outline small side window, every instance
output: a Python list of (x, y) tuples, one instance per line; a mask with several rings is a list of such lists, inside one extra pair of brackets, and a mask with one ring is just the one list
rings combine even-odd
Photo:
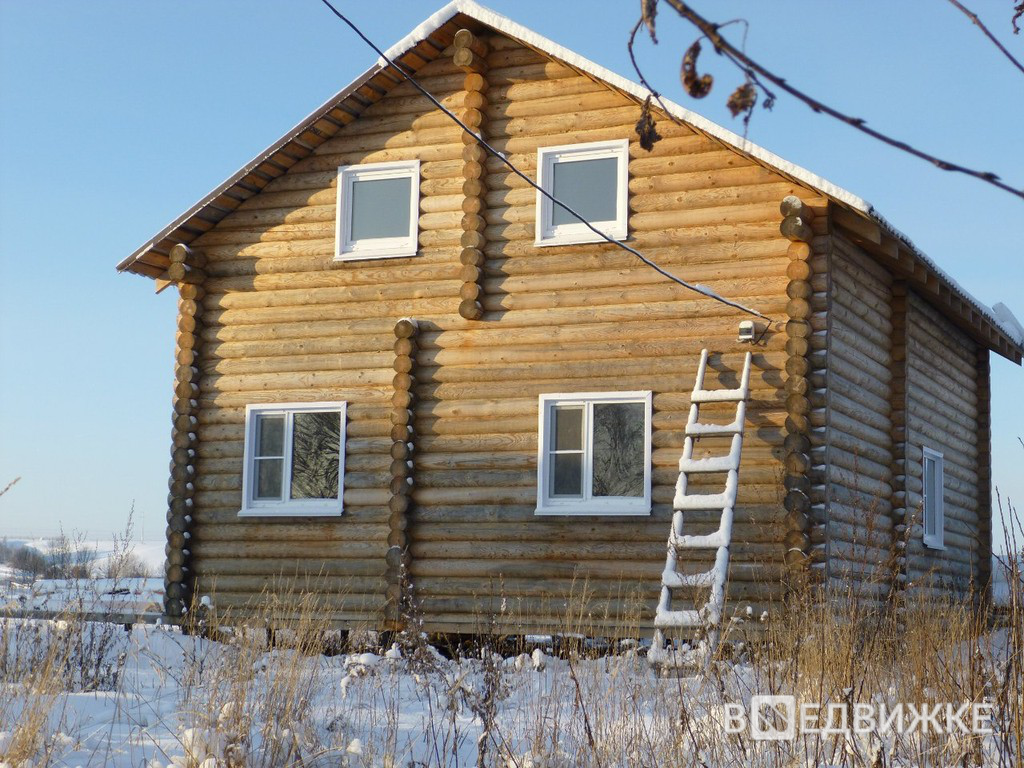
[(651, 392), (626, 392), (622, 393), (590, 393), (541, 395), (539, 404), (538, 483), (537, 515), (648, 515), (651, 510)]
[[(610, 237), (622, 239), (627, 235), (628, 162), (628, 140), (623, 140), (543, 148), (538, 150), (538, 182), (543, 189), (571, 208), (599, 230)], [(545, 245), (596, 242), (602, 239), (563, 207), (552, 202), (547, 196), (537, 192), (536, 245)]]
[(418, 245), (419, 161), (341, 166), (338, 171), (338, 190), (336, 232), (336, 260), (348, 260), (412, 256), (416, 254)]
[(243, 516), (309, 515), (340, 515), (342, 511), (345, 423), (345, 403), (251, 405), (247, 407), (243, 473), (243, 506), (239, 514)]
[(923, 491), (923, 542), (926, 547), (936, 549), (944, 549), (944, 465), (943, 454), (924, 446), (922, 459)]

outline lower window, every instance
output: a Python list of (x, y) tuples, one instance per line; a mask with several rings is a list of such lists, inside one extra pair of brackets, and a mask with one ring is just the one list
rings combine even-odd
[(239, 515), (341, 515), (342, 508), (344, 461), (345, 403), (290, 403), (247, 406), (243, 477), (243, 506)]
[(651, 392), (624, 392), (624, 393), (541, 394), (539, 405), (538, 514), (555, 515), (648, 515), (651, 509)]
[(944, 549), (944, 461), (943, 454), (928, 447), (923, 447), (922, 467), (923, 481), (923, 542), (926, 547), (936, 549)]

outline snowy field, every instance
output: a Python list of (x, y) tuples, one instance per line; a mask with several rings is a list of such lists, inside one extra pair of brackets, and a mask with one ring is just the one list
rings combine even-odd
[[(80, 567), (89, 574), (89, 579), (37, 578), (11, 562), (0, 561), (0, 611), (16, 609), (61, 611), (73, 606), (85, 612), (111, 612), (116, 605), (125, 612), (159, 610), (162, 604), (164, 543), (160, 541), (119, 541), (114, 537), (96, 540), (83, 538), (64, 541), (65, 554), (59, 553), (60, 541), (52, 538), (4, 537), (0, 540), (11, 561), (18, 550), (31, 552), (43, 567), (60, 568), (55, 562), (62, 559), (68, 564)], [(103, 575), (122, 570), (124, 565), (131, 565), (130, 571), (115, 579), (103, 579)]]
[[(802, 734), (793, 742), (751, 741), (747, 734), (726, 734), (726, 706), (747, 706), (754, 694), (809, 692), (786, 662), (754, 659), (740, 648), (736, 660), (719, 663), (708, 677), (660, 676), (633, 645), (599, 658), (555, 657), (540, 647), (504, 657), (478, 650), (454, 661), (414, 636), (386, 650), (321, 655), (323, 635), (303, 632), (278, 636), (278, 647), (267, 647), (265, 631), (235, 632), (216, 641), (185, 635), (171, 627), (138, 626), (127, 633), (121, 625), (13, 620), (0, 623), (6, 685), (0, 701), (0, 766), (84, 766), (208, 768), (223, 766), (362, 766), (369, 768), (419, 766), (499, 766), (503, 768), (548, 768), (642, 766), (861, 766), (1016, 765), (1007, 749), (1020, 748), (1011, 710), (997, 712), (998, 730), (993, 735)], [(928, 672), (918, 667), (909, 678), (902, 669), (884, 680), (864, 675), (856, 698), (891, 703), (950, 695), (910, 681)], [(979, 652), (992, 664), (993, 683), (1005, 683), (997, 675), (1020, 674), (1006, 665), (1008, 634), (1001, 630), (964, 647), (945, 649), (945, 663), (964, 670), (970, 657)], [(827, 675), (809, 686), (822, 705), (847, 703), (855, 694)], [(849, 653), (836, 636), (838, 657)]]
[[(103, 571), (111, 560), (123, 556), (125, 544), (112, 536), (101, 538), (86, 537), (79, 539), (72, 537), (70, 541), (76, 548), (88, 552), (92, 566), (99, 572)], [(163, 571), (165, 541), (161, 539), (157, 540), (145, 540), (132, 540), (127, 543), (128, 550), (155, 576)], [(56, 540), (52, 537), (3, 536), (1, 540), (13, 548), (22, 547), (30, 548), (44, 555), (51, 550)], [(0, 565), (0, 579), (4, 579), (4, 568), (9, 566)]]
[[(161, 578), (26, 579), (6, 566), (0, 580), (10, 586), (0, 597), (0, 768), (58, 766), (221, 768), (300, 766), (387, 768), (465, 767), (534, 768), (696, 766), (923, 768), (927, 766), (1021, 766), (1024, 719), (1022, 583), (1005, 577), (994, 591), (1004, 602), (999, 629), (980, 627), (964, 604), (904, 606), (903, 613), (874, 614), (855, 604), (842, 615), (813, 603), (779, 622), (747, 613), (728, 627), (726, 652), (707, 675), (664, 675), (645, 659), (646, 636), (596, 649), (571, 638), (528, 637), (502, 655), (476, 647), (443, 653), (413, 632), (384, 647), (375, 633), (342, 634), (329, 630), (313, 603), (298, 595), (277, 604), (301, 617), (291, 628), (268, 632), (275, 606), (269, 597), (243, 626), (217, 615), (215, 600), (206, 599), (198, 617), (204, 636), (183, 634), (177, 627), (79, 620), (80, 614), (159, 615), (163, 587)], [(991, 733), (918, 731), (876, 727), (865, 732), (804, 728), (791, 740), (754, 740), (747, 725), (736, 728), (735, 712), (749, 712), (753, 697), (787, 695), (820, 708), (928, 706), (986, 706)], [(102, 557), (124, 557), (124, 547), (96, 548), (95, 572), (109, 570)], [(24, 617), (35, 610), (61, 614), (53, 621)]]

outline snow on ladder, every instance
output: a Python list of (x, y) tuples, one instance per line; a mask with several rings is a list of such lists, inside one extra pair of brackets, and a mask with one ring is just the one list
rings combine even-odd
[[(652, 663), (676, 668), (710, 661), (719, 640), (725, 597), (734, 510), (738, 487), (738, 476), (749, 386), (751, 352), (746, 353), (739, 388), (707, 390), (704, 385), (709, 350), (703, 349), (693, 391), (673, 504), (674, 512), (667, 547), (666, 565), (662, 575), (662, 587), (655, 620), (655, 632), (649, 658)], [(722, 510), (718, 531), (703, 535), (685, 535), (684, 530), (684, 512), (699, 510), (709, 511)], [(697, 550), (716, 550), (714, 565), (709, 571), (685, 575), (677, 570), (680, 550)], [(694, 442), (700, 437), (712, 436), (731, 436), (731, 447), (727, 456), (693, 459)], [(672, 589), (710, 589), (707, 602), (699, 610), (671, 610)], [(726, 486), (722, 493), (706, 494), (688, 492), (689, 475), (701, 473), (726, 473)], [(735, 419), (727, 424), (706, 424), (699, 421), (701, 405), (708, 403), (736, 403)], [(666, 647), (665, 629), (695, 629), (703, 636), (695, 649)]]

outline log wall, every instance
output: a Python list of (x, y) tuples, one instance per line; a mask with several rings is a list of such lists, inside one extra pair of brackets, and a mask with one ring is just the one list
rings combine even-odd
[(891, 274), (844, 236), (837, 234), (832, 239), (827, 366), (828, 425), (826, 446), (816, 449), (816, 464), (824, 466), (828, 479), (827, 536), (828, 570), (831, 586), (842, 591), (854, 589), (859, 596), (882, 600), (890, 588), (891, 561), (895, 529), (893, 519), (894, 444), (893, 437), (893, 294)]
[[(987, 578), (990, 547), (990, 509), (988, 469), (988, 416), (987, 365), (979, 370), (979, 346), (914, 292), (909, 295), (907, 323), (908, 383), (907, 502), (913, 524), (907, 546), (907, 580), (923, 589), (952, 589), (966, 593), (975, 581)], [(944, 550), (926, 549), (922, 542), (922, 445), (942, 452), (944, 459)]]
[[(460, 280), (458, 250), (462, 229), (463, 146), (460, 130), (407, 84), (396, 86), (350, 125), (241, 206), (192, 244), (208, 256), (203, 329), (202, 390), (199, 395), (197, 465), (192, 564), (201, 594), (213, 594), (217, 606), (240, 606), (259, 597), (262, 589), (306, 589), (319, 593), (332, 619), (344, 624), (381, 626), (396, 604), (401, 558), (387, 552), (406, 548), (403, 500), (409, 497), (394, 470), (396, 399), (412, 385), (397, 368), (416, 347), (396, 341), (396, 322), (407, 316), (437, 321), (458, 316)], [(339, 518), (239, 518), (245, 404), (294, 401), (344, 401), (348, 402), (343, 515)], [(340, 164), (421, 159), (420, 252), (415, 258), (333, 262), (337, 169)], [(447, 104), (462, 103), (464, 73), (447, 57), (423, 67), (422, 83)]]
[[(595, 629), (651, 622), (669, 527), (672, 495), (697, 357), (703, 345), (727, 354), (714, 362), (724, 385), (734, 381), (742, 349), (735, 340), (740, 315), (669, 283), (611, 245), (534, 247), (535, 192), (494, 157), (486, 160), (482, 317), (474, 324), (452, 324), (420, 334), (415, 505), (411, 571), (417, 598), (431, 626), (472, 630), (496, 619), (523, 629), (563, 628), (570, 619)], [(787, 241), (778, 234), (778, 203), (786, 194), (807, 192), (685, 128), (661, 120), (658, 129), (665, 138), (649, 154), (638, 147), (633, 130), (640, 109), (621, 96), (510, 42), (492, 37), (488, 59), (487, 139), (522, 170), (535, 175), (537, 147), (630, 137), (630, 228), (633, 244), (673, 271), (781, 318), (786, 306)], [(549, 392), (653, 389), (653, 514), (648, 518), (536, 517), (537, 396)], [(733, 552), (732, 598), (757, 603), (779, 594), (783, 543), (780, 474), (783, 452), (785, 337), (771, 333), (754, 358), (754, 401), (750, 409)], [(711, 525), (693, 515), (694, 525)]]
[[(701, 348), (713, 349), (708, 386), (734, 386), (745, 346), (735, 342), (741, 314), (669, 282), (611, 244), (534, 247), (535, 192), (497, 160), (468, 149), (458, 128), (407, 85), (398, 86), (192, 244), (207, 257), (196, 433), (196, 474), (190, 562), (201, 594), (213, 593), (219, 606), (257, 600), (262, 589), (295, 586), (320, 592), (338, 623), (383, 625), (394, 617), (396, 552), (399, 548), (427, 630), (471, 631), (496, 621), (509, 631), (563, 630), (570, 621), (591, 632), (651, 625), (693, 377)], [(824, 213), (824, 199), (684, 126), (661, 119), (653, 153), (640, 149), (634, 131), (640, 107), (620, 94), (503, 37), (488, 35), (474, 51), (472, 65), (487, 78), (468, 76), (449, 54), (423, 67), (418, 79), (447, 105), (472, 111), (491, 142), (525, 172), (535, 174), (537, 147), (629, 137), (630, 243), (681, 276), (782, 320), (787, 318), (788, 240), (780, 234), (779, 202), (791, 194)], [(645, 518), (535, 517), (538, 395), (547, 392), (653, 390), (653, 514)], [(344, 513), (341, 518), (240, 518), (244, 408), (249, 402), (347, 401)], [(732, 557), (730, 598), (760, 610), (782, 595), (786, 529), (784, 503), (787, 337), (777, 326), (755, 349)], [(420, 251), (416, 257), (333, 263), (337, 165), (415, 158), (421, 159)], [(393, 462), (410, 460), (392, 430), (394, 408), (409, 408), (411, 472), (396, 475)], [(416, 343), (396, 348), (395, 323), (404, 316), (417, 320)], [(712, 529), (718, 517), (692, 514), (693, 533)], [(409, 356), (410, 378), (397, 381), (396, 354)], [(811, 235), (825, 235), (828, 216), (818, 215)], [(820, 306), (807, 315), (824, 330)]]

